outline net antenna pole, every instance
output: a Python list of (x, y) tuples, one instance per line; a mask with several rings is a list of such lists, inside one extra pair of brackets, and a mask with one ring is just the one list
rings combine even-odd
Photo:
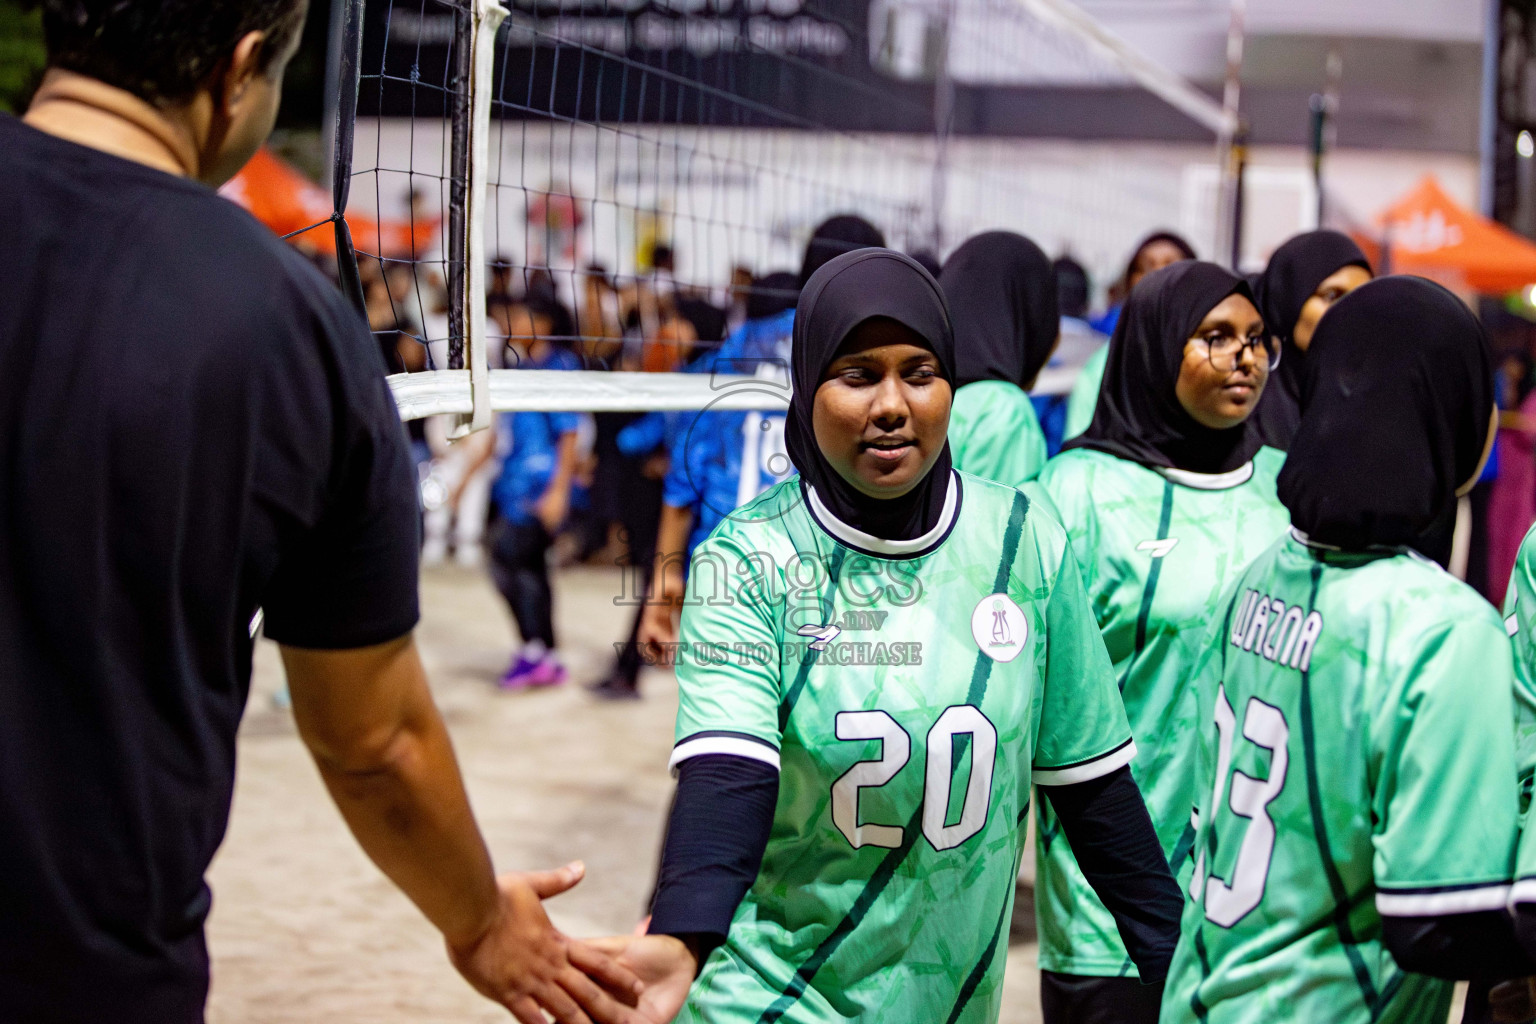
[(1231, 0), (1226, 71), (1222, 106), (1227, 121), (1218, 136), (1218, 148), (1223, 174), (1218, 225), (1218, 239), (1230, 239), (1228, 266), (1235, 270), (1240, 270), (1243, 236), (1243, 193), (1247, 143), (1246, 128), (1240, 119), (1241, 77), (1245, 38), (1246, 0)]
[(1014, 0), (1018, 5), (1035, 18), (1077, 39), (1144, 88), (1219, 136), (1224, 132), (1236, 135), (1237, 116), (1181, 77), (1131, 47), (1069, 0)]
[[(348, 9), (352, 5), (348, 2), (335, 2), (331, 7), (328, 29), (323, 101), (322, 124), (332, 126), (333, 130), (324, 137), (325, 148), (324, 159), (325, 178), (322, 183), (327, 188), (333, 187), (336, 174), (335, 161), (338, 142), (337, 117), (341, 101), (341, 85), (343, 54), (347, 47)], [(355, 79), (356, 65), (351, 69)], [(353, 89), (355, 94), (356, 84), (354, 80)]]
[(332, 41), (332, 51), (335, 63), (335, 107), (331, 114), (332, 132), (330, 171), (333, 200), (332, 220), (334, 225), (339, 281), (343, 292), (362, 316), (368, 316), (354, 245), (344, 215), (349, 201), (360, 76), (363, 19), (365, 0), (338, 0), (335, 10), (340, 12), (339, 23), (333, 25), (338, 34)]
[(1324, 180), (1325, 157), (1334, 140), (1334, 120), (1339, 102), (1339, 85), (1342, 74), (1342, 56), (1337, 47), (1330, 49), (1326, 66), (1327, 76), (1324, 92), (1313, 96), (1310, 103), (1312, 121), (1310, 135), (1313, 177), (1316, 196), (1315, 219), (1317, 228), (1323, 228), (1326, 220), (1326, 196)]
[(934, 106), (935, 144), (931, 186), (931, 243), (935, 256), (941, 258), (944, 253), (944, 233), (950, 158), (950, 140), (953, 128), (955, 88), (950, 69), (951, 40), (955, 15), (955, 0), (944, 0), (939, 21), (931, 26), (929, 33), (935, 54)]
[(494, 0), (462, 0), (455, 12), (455, 50), (457, 87), (453, 94), (451, 137), (451, 186), (448, 233), (449, 369), (469, 371), (471, 412), (460, 418), (451, 434), (457, 438), (492, 424), (489, 353), (486, 318), (487, 268), (484, 231), (488, 176), (491, 96), (497, 31), (508, 11)]

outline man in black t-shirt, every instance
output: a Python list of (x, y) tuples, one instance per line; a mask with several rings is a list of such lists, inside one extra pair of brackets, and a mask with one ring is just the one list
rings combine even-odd
[(417, 620), (417, 517), (413, 469), (379, 356), (360, 318), (308, 263), (211, 189), (235, 173), (271, 129), (282, 75), (305, 17), (303, 0), (43, 0), (50, 68), (24, 121), (0, 115), (0, 398), (0, 1021), (180, 1024), (201, 1021), (208, 984), (206, 868), (227, 827), (236, 732), (248, 690), (257, 609), (284, 653), (297, 725), (342, 813), (367, 853), (443, 933), (453, 962), (474, 986), (525, 1021), (635, 1021), (636, 978), (603, 955), (554, 931), (539, 901), (576, 883), (581, 867), (495, 878), (410, 634)]

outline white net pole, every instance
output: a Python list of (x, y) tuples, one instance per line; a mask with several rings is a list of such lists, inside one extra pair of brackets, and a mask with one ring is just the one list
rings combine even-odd
[(468, 84), (470, 108), (468, 182), (465, 190), (466, 218), (463, 294), (455, 298), (462, 303), (462, 322), (465, 326), (465, 364), (467, 368), (470, 400), (467, 419), (460, 420), (458, 435), (490, 427), (494, 411), (490, 374), (486, 303), (487, 275), (485, 232), (488, 181), (491, 96), (497, 32), (508, 11), (493, 0), (472, 0), (472, 78)]

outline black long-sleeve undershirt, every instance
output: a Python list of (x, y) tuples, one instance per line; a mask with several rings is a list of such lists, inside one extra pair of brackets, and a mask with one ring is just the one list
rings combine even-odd
[(1041, 787), (1060, 823), (1083, 875), (1114, 918), (1119, 934), (1144, 984), (1164, 981), (1177, 943), (1184, 899), (1173, 877), (1137, 785), (1127, 766), (1099, 778), (1066, 786)]
[(1505, 910), (1498, 910), (1416, 917), (1382, 916), (1382, 941), (1400, 968), (1408, 972), (1454, 980), (1500, 980), (1536, 974), (1536, 967), (1516, 940), (1516, 923)]
[[(724, 754), (694, 757), (680, 765), (678, 789), (669, 821), (650, 932), (688, 937), (703, 956), (724, 940), (737, 907), (757, 875), (770, 833), (778, 789), (778, 774), (769, 764)], [(1113, 915), (1144, 982), (1163, 980), (1176, 942), (1182, 901), (1129, 768), (1122, 768), (1097, 780), (1045, 789), (1088, 880)]]
[(664, 842), (657, 891), (652, 909), (649, 932), (690, 938), (702, 963), (709, 951), (724, 941), (736, 909), (758, 873), (771, 828), (778, 792), (779, 772), (764, 762), (737, 756), (712, 754), (690, 758), (679, 765), (678, 784)]

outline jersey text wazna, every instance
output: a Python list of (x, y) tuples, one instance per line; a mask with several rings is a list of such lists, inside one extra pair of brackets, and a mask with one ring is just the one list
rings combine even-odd
[(1233, 617), (1233, 627), (1229, 636), (1230, 643), (1246, 652), (1257, 654), (1269, 661), (1305, 672), (1309, 669), (1312, 653), (1323, 628), (1323, 618), (1315, 611), (1307, 613), (1298, 605), (1289, 606), (1281, 599), (1249, 589), (1244, 594)]

